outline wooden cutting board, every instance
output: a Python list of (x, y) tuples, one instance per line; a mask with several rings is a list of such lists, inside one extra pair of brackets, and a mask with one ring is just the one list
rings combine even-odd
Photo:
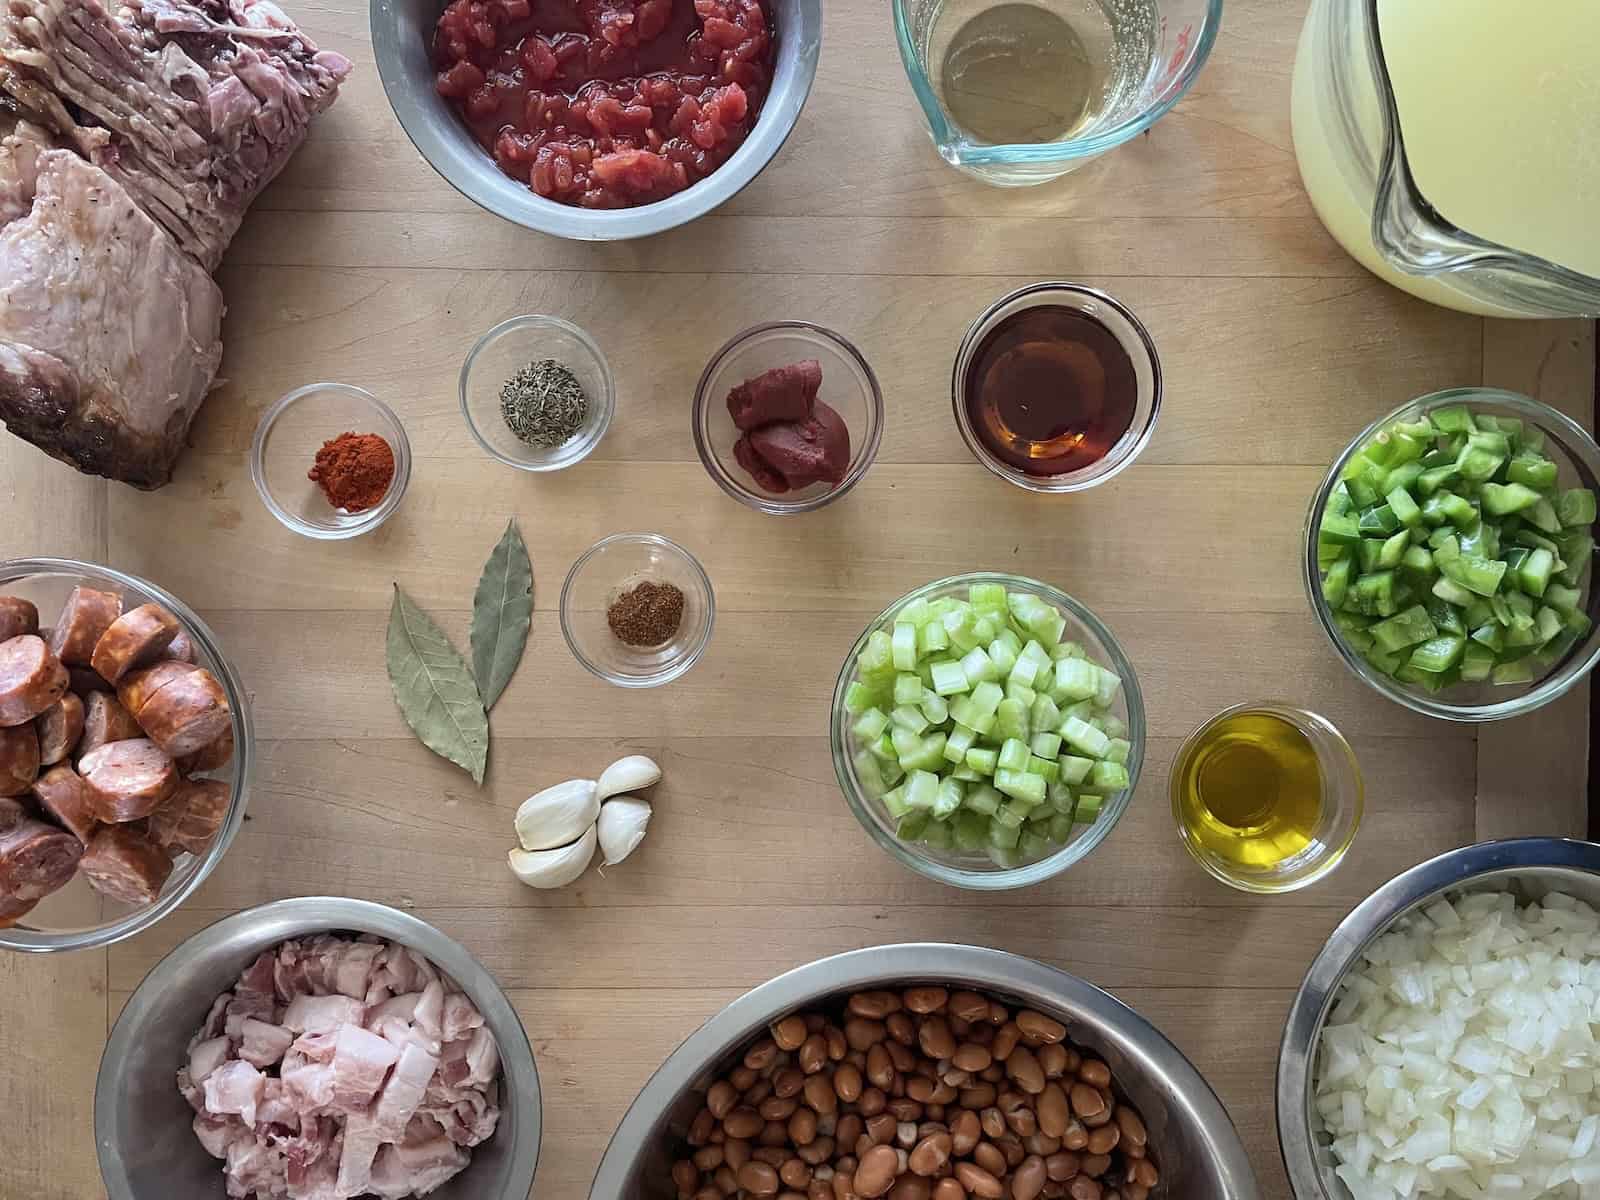
[[(358, 64), (340, 102), (249, 219), (221, 274), (230, 305), (225, 383), (206, 405), (172, 486), (150, 496), (78, 476), (8, 437), (0, 440), (0, 555), (53, 554), (108, 562), (168, 586), (211, 621), (252, 694), (261, 757), (247, 825), (213, 879), (161, 927), (106, 952), (0, 960), (0, 1197), (79, 1200), (99, 1192), (91, 1123), (94, 1076), (106, 1029), (151, 964), (185, 935), (235, 910), (283, 896), (336, 892), (403, 906), (462, 939), (509, 987), (536, 1047), (546, 1105), (540, 1200), (582, 1200), (610, 1133), (643, 1082), (680, 1039), (735, 995), (790, 966), (848, 948), (899, 940), (960, 939), (1030, 954), (1108, 987), (1160, 1025), (1210, 1078), (1231, 1110), (1270, 1198), (1288, 1195), (1276, 1149), (1270, 1086), (1280, 1022), (1304, 968), (1338, 918), (1385, 879), (1435, 852), (1497, 834), (1584, 832), (1588, 689), (1528, 720), (1480, 729), (1427, 721), (1374, 697), (1337, 662), (1313, 624), (1296, 572), (1301, 520), (1319, 473), (1363, 424), (1402, 400), (1443, 386), (1488, 383), (1520, 388), (1592, 422), (1595, 341), (1588, 323), (1494, 323), (1422, 305), (1368, 276), (1324, 234), (1299, 187), (1289, 134), (1289, 74), (1303, 3), (1231, 0), (1216, 51), (1191, 95), (1145, 137), (1054, 186), (997, 192), (958, 176), (934, 155), (901, 72), (883, 4), (831, 0), (817, 84), (795, 134), (763, 177), (713, 217), (649, 242), (589, 247), (542, 238), (477, 211), (431, 172), (393, 121), (371, 60), (363, 0), (291, 5), (316, 39)], [(1134, 806), (1110, 839), (1069, 877), (1017, 894), (976, 898), (923, 881), (896, 866), (861, 834), (836, 792), (826, 742), (827, 703), (839, 662), (867, 619), (897, 595), (938, 575), (981, 567), (1016, 569), (1054, 581), (1097, 609), (1124, 642), (1144, 682), (1153, 736)], [(973, 463), (950, 422), (948, 379), (958, 337), (990, 299), (1044, 276), (1079, 279), (1115, 292), (1149, 323), (1168, 377), (1161, 425), (1139, 465), (1095, 493), (1056, 502), (1019, 494)], [(1223, 705), (1270, 696), (1320, 709), (1352, 738), (1368, 781), (1368, 818), (1348, 862), (1326, 882), (1290, 898), (1256, 899), (1215, 886), (1179, 848), (1166, 805), (1166, 776), (1178, 739)], [(752, 514), (717, 492), (695, 459), (687, 412), (707, 355), (745, 324), (783, 316), (819, 319), (858, 341), (883, 382), (888, 419), (879, 462), (851, 497), (820, 514), (782, 522)], [(462, 644), (478, 565), (515, 514), (535, 557), (538, 606), (528, 656), (494, 714), (493, 767), (483, 790), (411, 739), (391, 703), (381, 652), (391, 581), (399, 580)], [(245, 457), (259, 413), (290, 387), (322, 378), (367, 386), (400, 411), (418, 455), (410, 496), (382, 532), (354, 543), (319, 545), (288, 534), (257, 501)], [(484, 328), (525, 311), (560, 313), (596, 335), (618, 373), (619, 414), (593, 460), (556, 478), (528, 478), (490, 462), (466, 433), (454, 396), (460, 359)], [(718, 625), (705, 660), (669, 690), (626, 694), (589, 678), (563, 647), (554, 613), (564, 571), (599, 536), (626, 528), (664, 532), (702, 557), (717, 587)], [(513, 809), (527, 794), (631, 752), (652, 753), (666, 769), (649, 840), (629, 862), (553, 895), (523, 889), (503, 867)]]

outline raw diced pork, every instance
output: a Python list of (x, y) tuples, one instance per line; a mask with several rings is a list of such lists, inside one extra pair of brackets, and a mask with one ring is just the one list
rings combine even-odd
[(395, 1200), (432, 1191), (469, 1165), (469, 1149), (493, 1135), (499, 1118), (499, 1051), (476, 1006), (430, 963), (401, 946), (322, 935), (290, 941), (253, 961), (230, 992), (217, 999), (190, 1044), (187, 1061), (177, 1072), (177, 1086), (195, 1109), (194, 1133), (209, 1153), (223, 1161), (227, 1195), (245, 1200), (341, 1200), (369, 1194)]

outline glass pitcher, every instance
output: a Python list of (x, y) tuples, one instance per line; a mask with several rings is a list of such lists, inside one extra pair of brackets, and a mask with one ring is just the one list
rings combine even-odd
[[(1583, 0), (1546, 0), (1550, 7), (1511, 4), (1501, 0), (1313, 0), (1300, 40), (1293, 81), (1293, 134), (1301, 175), (1319, 217), (1346, 250), (1378, 276), (1432, 303), (1486, 315), (1520, 318), (1600, 315), (1600, 236), (1592, 232), (1600, 196), (1600, 105), (1586, 53), (1600, 31), (1594, 9), (1580, 10)], [(1495, 220), (1471, 232), (1450, 222), (1444, 209)], [(1439, 81), (1438, 72), (1450, 72), (1443, 84), (1472, 79), (1468, 105)], [(1577, 39), (1555, 32), (1565, 18)], [(1524, 245), (1523, 250), (1491, 239), (1490, 234)], [(1426, 197), (1418, 183), (1442, 189)]]
[(901, 58), (939, 154), (950, 164), (988, 183), (1005, 187), (1038, 184), (1060, 177), (1144, 131), (1185, 95), (1208, 56), (1220, 25), (1222, 0), (891, 0)]

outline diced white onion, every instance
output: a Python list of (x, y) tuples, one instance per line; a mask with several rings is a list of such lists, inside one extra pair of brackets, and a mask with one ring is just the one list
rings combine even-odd
[(1417, 1200), (1424, 1196), (1468, 1200), (1600, 1200), (1600, 917), (1589, 904), (1556, 892), (1521, 908), (1511, 893), (1474, 893), (1432, 903), (1378, 938), (1340, 988), (1317, 1049), (1316, 1108), (1329, 1136), (1338, 1174), (1355, 1200)]

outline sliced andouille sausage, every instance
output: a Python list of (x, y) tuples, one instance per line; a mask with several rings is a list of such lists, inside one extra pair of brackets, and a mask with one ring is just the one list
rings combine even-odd
[(32, 723), (13, 727), (0, 728), (0, 797), (22, 796), (29, 792), (40, 768), (40, 747), (35, 727)]
[(37, 904), (38, 900), (23, 900), (13, 897), (6, 893), (0, 891), (0, 928), (8, 928), (14, 925), (31, 911)]
[(50, 768), (34, 782), (32, 792), (44, 813), (86, 844), (99, 823), (88, 786), (70, 765), (63, 763)]
[(90, 886), (107, 897), (130, 904), (147, 904), (156, 899), (172, 870), (172, 861), (169, 855), (156, 844), (143, 828), (127, 825), (105, 825), (95, 832), (83, 853), (79, 866)]
[(107, 823), (129, 822), (145, 817), (170, 796), (179, 782), (176, 767), (171, 758), (152, 741), (142, 738), (107, 743), (94, 749), (79, 760), (79, 772), (89, 789), (96, 817)]
[(200, 669), (195, 665), (176, 660), (162, 660), (153, 665), (128, 672), (119, 683), (116, 689), (117, 696), (129, 713), (137, 720), (143, 705), (160, 690), (179, 678)]
[(203, 668), (196, 668), (160, 688), (134, 712), (135, 718), (150, 739), (173, 757), (194, 753), (216, 741), (231, 726), (232, 716), (223, 687), (212, 674)]
[(202, 779), (183, 782), (169, 799), (153, 812), (148, 819), (149, 832), (155, 842), (173, 855), (183, 850), (196, 855), (203, 853), (220, 829), (229, 807), (231, 786), (225, 781)]
[(13, 637), (29, 634), (37, 634), (39, 630), (37, 607), (31, 602), (19, 597), (7, 595), (0, 595), (0, 642), (6, 641)]
[(64, 664), (90, 666), (94, 649), (100, 638), (122, 613), (122, 598), (117, 594), (79, 586), (70, 593), (53, 628), (50, 641), (52, 651)]
[(79, 696), (69, 691), (34, 721), (38, 736), (41, 766), (49, 766), (65, 760), (77, 747), (84, 729), (85, 719), (85, 705)]
[(21, 635), (0, 643), (0, 726), (18, 726), (30, 721), (57, 702), (67, 689), (68, 673), (43, 639), (33, 635)]
[(85, 700), (84, 728), (77, 750), (80, 760), (96, 748), (106, 743), (140, 738), (144, 733), (130, 713), (115, 696), (105, 692), (90, 692)]
[(187, 631), (180, 628), (178, 633), (166, 648), (166, 657), (176, 660), (191, 663), (197, 662), (197, 654), (194, 643)]
[(178, 619), (162, 605), (151, 603), (139, 606), (122, 614), (106, 630), (97, 642), (91, 657), (91, 666), (102, 677), (114, 685), (128, 671), (162, 656), (180, 631)]
[(219, 738), (194, 753), (179, 758), (180, 769), (186, 774), (195, 774), (219, 769), (224, 766), (231, 760), (234, 750), (234, 739), (231, 720), (229, 726)]
[(0, 810), (10, 810), (10, 816), (0, 814), (0, 896), (9, 896), (21, 901), (35, 901), (58, 889), (71, 879), (84, 852), (84, 846), (75, 836), (34, 817), (13, 800), (0, 800)]

